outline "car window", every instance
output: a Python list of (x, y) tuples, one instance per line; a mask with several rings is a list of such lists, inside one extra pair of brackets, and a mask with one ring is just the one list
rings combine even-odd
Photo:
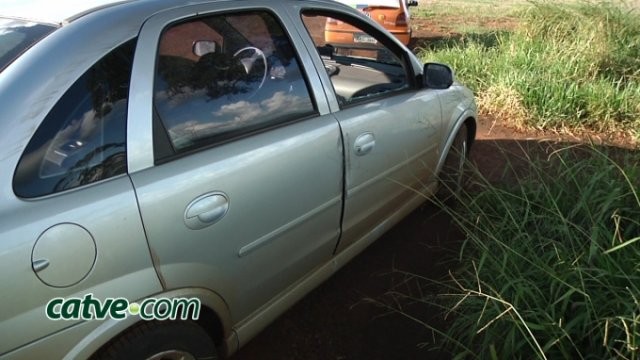
[(41, 39), (56, 29), (56, 27), (17, 19), (0, 18), (0, 73), (23, 52)]
[(303, 21), (321, 57), (327, 72), (330, 78), (340, 105), (347, 105), (388, 95), (400, 90), (410, 88), (410, 77), (401, 54), (384, 34), (371, 30), (363, 23), (354, 18), (341, 14), (332, 14), (325, 12), (306, 11), (302, 15)]
[(114, 50), (99, 61), (80, 77), (65, 93), (45, 118), (26, 148), (17, 167), (14, 179), (14, 191), (19, 196), (28, 198), (46, 195), (103, 180), (126, 172), (126, 121), (128, 93), (135, 42), (132, 40)]
[(158, 131), (154, 131), (156, 159), (214, 144), (289, 121), (315, 114), (315, 107), (292, 46), (282, 27), (272, 15), (263, 11), (255, 11), (200, 17), (174, 24), (163, 31), (160, 39), (154, 87), (154, 106), (169, 143), (160, 149), (158, 138)]

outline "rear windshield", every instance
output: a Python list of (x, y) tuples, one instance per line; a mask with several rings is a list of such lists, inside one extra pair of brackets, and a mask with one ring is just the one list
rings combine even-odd
[(57, 28), (52, 25), (48, 25), (16, 19), (0, 18), (0, 73), (27, 49)]

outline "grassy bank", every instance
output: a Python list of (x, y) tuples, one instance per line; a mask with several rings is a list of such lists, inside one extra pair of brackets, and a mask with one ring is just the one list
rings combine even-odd
[(475, 91), (482, 111), (515, 126), (558, 130), (608, 132), (623, 131), (640, 139), (640, 12), (620, 4), (583, 2), (560, 5), (548, 2), (536, 2), (525, 9), (520, 8), (516, 13), (519, 19), (514, 31), (466, 33), (460, 36), (431, 42), (418, 52), (422, 59), (448, 63), (456, 70), (458, 77)]
[(460, 266), (452, 272), (438, 303), (448, 310), (452, 321), (445, 336), (446, 347), (460, 358), (503, 359), (604, 359), (609, 358), (640, 359), (640, 196), (639, 169), (634, 165), (638, 159), (627, 158), (616, 162), (595, 148), (577, 151), (563, 150), (552, 155), (551, 161), (532, 166), (530, 175), (522, 178), (520, 184), (508, 186), (481, 185), (481, 191), (468, 195), (460, 209), (452, 210), (455, 222), (467, 237), (460, 254)]
[[(422, 290), (422, 285), (433, 286), (433, 282), (419, 274), (403, 273), (420, 291), (390, 291), (393, 295), (440, 308), (446, 313), (446, 328), (421, 322), (425, 327), (430, 327), (456, 359), (640, 359), (640, 179), (638, 152), (574, 146), (556, 151), (540, 159), (518, 159), (505, 169), (502, 178), (490, 181), (476, 173), (473, 189), (454, 207), (444, 207), (466, 239), (447, 280), (436, 282), (439, 289), (434, 296)], [(527, 6), (520, 2), (509, 14), (518, 18), (516, 27), (502, 31), (477, 29), (473, 32), (428, 42), (419, 53), (425, 61), (439, 61), (451, 64), (460, 79), (475, 91), (482, 112), (515, 127), (602, 133), (626, 132), (640, 141), (640, 15), (637, 2), (619, 3), (593, 3), (573, 1), (568, 3), (532, 2)], [(484, 18), (492, 14), (478, 11)], [(523, 149), (525, 155), (537, 152)], [(415, 314), (406, 314), (413, 319), (420, 318)]]

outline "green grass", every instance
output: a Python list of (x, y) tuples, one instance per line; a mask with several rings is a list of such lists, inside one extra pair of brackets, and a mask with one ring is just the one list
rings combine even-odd
[(451, 210), (456, 225), (467, 235), (460, 254), (460, 266), (451, 273), (451, 280), (446, 282), (438, 303), (448, 310), (451, 323), (443, 337), (446, 348), (459, 358), (507, 359), (636, 359), (640, 358), (640, 178), (636, 155), (615, 161), (597, 149), (572, 150), (566, 149), (553, 154), (550, 162), (534, 163), (529, 174), (521, 178), (517, 185), (494, 186), (483, 180), (480, 190), (466, 196), (461, 207)]
[[(421, 286), (433, 286), (434, 281), (419, 274), (401, 273), (407, 280), (403, 284), (416, 280), (418, 292), (390, 289), (390, 295), (442, 308), (447, 318), (445, 330), (391, 305), (384, 306), (428, 327), (456, 359), (640, 359), (640, 182), (639, 153), (630, 151), (623, 154), (590, 146), (575, 146), (554, 151), (547, 159), (516, 159), (504, 170), (507, 181), (490, 182), (477, 172), (471, 191), (463, 195), (458, 207), (443, 206), (466, 237), (448, 279), (434, 282), (439, 286), (436, 296), (427, 295)], [(567, 1), (562, 3), (506, 1), (502, 6), (519, 19), (517, 28), (498, 31), (470, 26), (470, 32), (429, 43), (419, 52), (423, 59), (451, 63), (460, 79), (475, 91), (481, 111), (514, 126), (601, 133), (626, 132), (640, 139), (640, 18), (638, 1), (625, 3)], [(469, 4), (480, 17), (491, 16), (490, 12), (479, 8), (486, 2)], [(440, 10), (432, 9), (431, 17), (436, 18)]]
[(514, 31), (466, 33), (459, 37), (432, 42), (417, 52), (424, 61), (439, 61), (452, 65), (461, 81), (475, 90), (482, 113), (491, 114), (513, 126), (572, 131), (583, 130), (599, 132), (624, 132), (640, 138), (640, 13), (623, 4), (578, 2), (567, 4), (558, 4), (547, 2), (533, 2), (527, 7), (518, 7), (519, 24)]

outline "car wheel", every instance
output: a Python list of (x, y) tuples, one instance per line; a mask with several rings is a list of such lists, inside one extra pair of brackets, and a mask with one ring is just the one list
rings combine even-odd
[(439, 189), (437, 195), (438, 200), (444, 203), (449, 203), (458, 198), (465, 184), (467, 168), (467, 158), (469, 153), (470, 147), (468, 136), (468, 128), (464, 124), (457, 133), (445, 160), (439, 176)]
[(142, 323), (130, 329), (104, 347), (93, 359), (97, 360), (126, 359), (155, 360), (198, 360), (205, 359), (209, 360), (218, 358), (214, 342), (208, 334), (199, 326), (191, 322), (150, 321)]

